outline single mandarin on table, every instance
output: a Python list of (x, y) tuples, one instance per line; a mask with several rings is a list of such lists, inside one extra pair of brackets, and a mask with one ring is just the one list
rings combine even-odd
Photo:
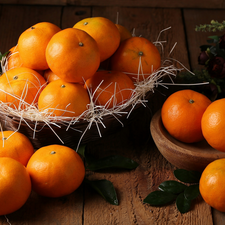
[(222, 159), (218, 159), (208, 164), (202, 173), (199, 184), (199, 188), (201, 195), (205, 202), (215, 209), (222, 212), (225, 212), (225, 186), (224, 182), (225, 178), (225, 160), (223, 157)]
[(30, 177), (26, 167), (16, 160), (8, 157), (0, 157), (0, 184), (1, 182), (0, 189), (0, 215), (4, 215), (12, 213), (16, 211), (22, 207), (26, 202), (30, 195), (31, 191), (32, 190)]
[(48, 197), (61, 197), (70, 194), (76, 190), (80, 186), (83, 181), (85, 174), (85, 169), (83, 161), (77, 152), (70, 148), (65, 146), (59, 145), (48, 145), (37, 150), (32, 156), (29, 161), (27, 165), (27, 169), (30, 175), (32, 183), (33, 190), (40, 195)]

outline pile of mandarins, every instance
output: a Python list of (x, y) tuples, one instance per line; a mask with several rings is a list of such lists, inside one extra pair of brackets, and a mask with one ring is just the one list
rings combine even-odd
[(2, 204), (0, 206), (0, 215), (5, 215), (13, 212), (19, 209), (27, 202), (32, 190), (41, 196), (52, 197), (52, 198), (64, 196), (72, 193), (82, 184), (85, 174), (85, 169), (83, 160), (77, 152), (70, 148), (62, 145), (49, 145), (41, 148), (35, 151), (29, 139), (24, 135), (18, 132), (10, 131), (2, 131), (0, 134), (0, 179), (1, 183), (0, 190), (0, 200)]
[[(73, 28), (61, 29), (57, 26), (48, 22), (37, 23), (21, 34), (16, 45), (9, 50), (4, 67), (4, 72), (0, 77), (0, 102), (16, 110), (25, 110), (30, 107), (34, 107), (47, 115), (71, 117), (79, 116), (87, 110), (92, 97), (94, 104), (110, 108), (124, 103), (130, 98), (135, 87), (135, 83), (143, 81), (161, 66), (161, 59), (158, 49), (148, 39), (141, 37), (133, 37), (125, 27), (115, 24), (108, 19), (101, 17), (95, 17), (82, 20), (75, 24)], [(0, 200), (1, 204), (0, 209), (0, 215), (11, 213), (22, 207), (29, 197), (32, 189), (40, 195), (51, 197), (58, 197), (73, 193), (81, 184), (85, 175), (84, 163), (77, 152), (65, 146), (55, 145), (45, 146), (35, 151), (29, 139), (24, 135), (18, 132), (8, 131), (1, 131), (0, 136)], [(140, 62), (142, 66), (140, 74)]]
[(80, 116), (86, 110), (87, 110), (91, 100), (97, 105), (103, 106), (108, 109), (125, 103), (132, 95), (134, 91), (136, 82), (140, 82), (148, 77), (161, 66), (161, 59), (159, 51), (153, 43), (143, 37), (134, 37), (126, 28), (103, 17), (93, 17), (84, 19), (78, 22), (72, 28), (61, 29), (54, 24), (47, 22), (38, 23), (32, 26), (21, 34), (16, 45), (10, 49), (5, 68), (5, 72), (0, 78), (0, 101), (15, 109), (23, 110), (30, 106), (36, 107), (40, 112), (44, 112), (48, 115), (56, 116), (73, 117)]

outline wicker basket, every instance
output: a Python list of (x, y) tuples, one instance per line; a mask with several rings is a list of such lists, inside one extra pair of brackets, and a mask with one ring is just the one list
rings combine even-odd
[[(4, 113), (0, 109), (0, 119), (3, 130), (11, 130), (18, 131), (24, 134), (29, 138), (33, 145), (35, 149), (48, 145), (53, 144), (63, 144), (76, 150), (78, 146), (79, 146), (104, 137), (115, 132), (134, 120), (137, 115), (141, 111), (143, 107), (142, 103), (137, 103), (134, 108), (130, 105), (125, 108), (121, 114), (111, 115), (107, 115), (103, 117), (99, 123), (92, 123), (90, 127), (90, 122), (84, 120), (80, 120), (72, 125), (68, 126), (68, 123), (62, 122), (52, 122), (50, 125), (42, 121), (37, 122), (26, 119), (20, 120), (22, 119), (16, 116), (11, 116)], [(152, 95), (152, 91), (146, 95), (146, 100), (150, 99)], [(128, 118), (129, 112), (130, 114)]]
[[(160, 85), (165, 86), (162, 82), (165, 77), (175, 76), (180, 69), (178, 69), (173, 65), (173, 61), (165, 60), (160, 69), (151, 73), (151, 75), (143, 81), (135, 83), (135, 89), (131, 98), (121, 106), (120, 105), (114, 113), (114, 111), (110, 112), (112, 114), (105, 113), (101, 114), (95, 121), (92, 117), (92, 110), (87, 118), (75, 120), (75, 123), (68, 123), (68, 121), (57, 119), (44, 122), (45, 119), (34, 120), (29, 117), (23, 117), (23, 112), (19, 112), (19, 115), (10, 109), (5, 109), (0, 104), (0, 122), (3, 130), (11, 130), (18, 131), (26, 135), (32, 143), (35, 149), (52, 144), (63, 144), (74, 149), (81, 145), (98, 139), (114, 132), (133, 120), (139, 112), (139, 108), (143, 108), (143, 104), (151, 98), (154, 94), (154, 90)], [(4, 68), (6, 57), (3, 58), (5, 59), (1, 61), (1, 67)], [(95, 107), (93, 107), (93, 111), (95, 112)]]

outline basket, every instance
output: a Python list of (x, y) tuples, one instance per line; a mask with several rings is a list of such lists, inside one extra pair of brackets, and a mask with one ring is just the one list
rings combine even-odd
[[(45, 117), (42, 121), (42, 115), (37, 119), (33, 119), (33, 117), (25, 116), (23, 112), (16, 112), (4, 106), (0, 101), (0, 123), (2, 130), (8, 130), (19, 131), (28, 137), (32, 143), (35, 149), (39, 149), (41, 147), (52, 144), (62, 144), (77, 150), (79, 146), (98, 139), (113, 133), (122, 128), (132, 121), (140, 111), (148, 100), (154, 96), (154, 91), (159, 85), (164, 86), (166, 84), (162, 82), (165, 76), (166, 77), (176, 76), (181, 69), (176, 68), (171, 60), (165, 60), (157, 71), (153, 71), (149, 77), (139, 82), (135, 83), (135, 89), (131, 98), (121, 105), (110, 111), (109, 109), (95, 107), (93, 102), (89, 105), (92, 105), (91, 110), (88, 109), (85, 116), (68, 121), (67, 119), (52, 118), (46, 122)], [(1, 62), (3, 70), (7, 60), (5, 56)], [(37, 110), (32, 114), (35, 115), (40, 113), (36, 107), (33, 107)], [(146, 74), (140, 72), (140, 73), (134, 75), (141, 76)], [(90, 96), (91, 100), (92, 96)]]
[[(120, 129), (132, 122), (144, 108), (142, 101), (134, 106), (130, 105), (125, 108), (121, 113), (113, 114), (106, 115), (101, 118), (101, 121), (95, 121), (91, 125), (89, 121), (83, 119), (77, 121), (73, 124), (66, 123), (61, 121), (56, 122), (46, 123), (42, 121), (33, 121), (29, 119), (21, 118), (17, 116), (8, 115), (0, 109), (0, 119), (3, 130), (9, 130), (18, 131), (22, 133), (28, 137), (33, 145), (34, 149), (38, 149), (44, 146), (52, 144), (62, 144), (72, 148), (77, 149), (80, 145), (84, 145), (88, 143), (99, 139), (118, 131)], [(153, 95), (152, 91), (149, 91), (146, 96), (145, 101), (148, 101)]]

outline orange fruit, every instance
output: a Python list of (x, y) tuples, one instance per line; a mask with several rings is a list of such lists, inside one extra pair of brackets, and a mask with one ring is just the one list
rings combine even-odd
[(104, 106), (107, 108), (112, 108), (117, 105), (117, 106), (126, 102), (131, 97), (135, 87), (133, 81), (125, 74), (121, 72), (117, 71), (97, 71), (94, 76), (87, 80), (85, 84), (85, 88), (90, 90), (89, 91), (93, 94), (93, 100), (95, 104)]
[(100, 55), (99, 50), (97, 44), (93, 38), (84, 31), (78, 29), (72, 28), (68, 28), (59, 32), (53, 36), (48, 45), (46, 51), (46, 58), (50, 69), (59, 77), (67, 82), (72, 82), (76, 83), (81, 82), (89, 78), (97, 71), (100, 64)]
[(43, 75), (46, 81), (50, 83), (51, 82), (55, 80), (61, 79), (58, 77), (58, 76), (49, 69), (48, 69), (46, 70), (45, 70)]
[(120, 35), (120, 42), (121, 42), (127, 39), (132, 37), (132, 35), (130, 31), (125, 27), (119, 24), (115, 24), (119, 31)]
[(89, 18), (86, 18), (76, 23), (73, 27), (76, 28), (80, 29), (87, 32), (88, 34), (94, 38), (98, 45), (100, 52), (100, 54), (101, 62), (105, 60), (111, 56), (116, 50), (118, 47), (120, 43), (120, 35), (119, 31), (114, 23), (110, 20), (106, 18), (102, 17), (93, 17)]
[(26, 166), (29, 159), (34, 152), (34, 149), (30, 141), (26, 136), (21, 133), (12, 131), (3, 131), (1, 132), (0, 133), (0, 157), (9, 157), (14, 159), (18, 161), (25, 166)]
[(204, 139), (202, 134), (201, 123), (202, 116), (204, 112), (211, 102), (206, 96), (202, 94), (192, 90), (181, 90), (172, 94), (167, 98), (162, 107), (161, 114), (162, 121), (164, 126), (171, 136), (172, 136), (178, 140), (187, 143), (191, 143), (200, 141)]
[(46, 82), (44, 78), (37, 72), (31, 69), (23, 67), (17, 67), (19, 68), (12, 69), (8, 71), (1, 76), (0, 77), (0, 101), (1, 101), (7, 104), (14, 108), (21, 109), (27, 108), (28, 104), (33, 105), (35, 105), (38, 99), (38, 97)]
[(76, 190), (80, 186), (83, 181), (85, 174), (85, 169), (84, 164), (81, 158), (77, 152), (70, 148), (65, 146), (59, 145), (51, 145), (40, 148), (36, 151), (32, 156), (28, 162), (27, 169), (30, 175), (32, 184), (33, 190), (40, 195), (50, 197), (59, 197), (64, 196), (70, 194)]
[(202, 197), (207, 204), (219, 211), (224, 212), (225, 212), (225, 186), (224, 182), (225, 178), (225, 160), (223, 157), (222, 159), (218, 159), (208, 164), (202, 173), (199, 184), (199, 189)]
[(60, 80), (53, 81), (47, 85), (41, 93), (38, 100), (38, 107), (40, 111), (44, 111), (48, 114), (57, 116), (74, 117), (79, 116), (86, 110), (88, 109), (88, 105), (90, 102), (89, 96), (87, 92), (82, 85), (75, 83), (69, 83), (59, 79)]
[(224, 132), (225, 122), (225, 116), (224, 118), (225, 112), (225, 108), (224, 110), (225, 102), (225, 98), (222, 98), (211, 103), (206, 110), (203, 115), (201, 123), (203, 135), (207, 142), (214, 148), (220, 151), (221, 151), (225, 152), (225, 136)]
[(43, 70), (48, 69), (48, 66), (45, 55), (46, 48), (52, 36), (61, 30), (59, 27), (54, 24), (47, 22), (41, 22), (32, 26), (23, 32), (20, 36), (18, 40), (18, 47), (20, 58), (22, 62), (24, 67), (27, 67), (36, 70)]
[[(24, 67), (21, 61), (20, 56), (18, 49), (18, 46), (17, 45), (13, 47), (9, 50), (9, 52), (7, 56), (7, 64), (6, 71), (19, 67)], [(34, 70), (36, 71), (41, 75), (45, 74), (44, 73), (44, 71), (42, 70)]]
[(31, 182), (30, 177), (27, 170), (26, 169), (21, 163), (11, 158), (5, 157), (0, 157), (0, 184), (1, 182), (0, 189), (0, 215), (5, 215), (14, 212), (22, 207), (26, 202), (30, 195), (31, 191)]
[[(156, 46), (147, 39), (143, 37), (131, 37), (122, 42), (117, 50), (111, 58), (111, 70), (121, 71), (128, 74), (133, 80), (137, 80), (142, 81), (151, 75), (155, 71), (160, 68), (161, 64), (161, 57), (159, 52)], [(140, 69), (140, 64), (141, 66), (142, 69)]]
[(18, 47), (17, 45), (13, 47), (9, 50), (9, 54), (7, 56), (7, 69), (5, 70), (9, 70), (14, 68), (21, 67), (22, 65), (22, 64), (19, 54)]

